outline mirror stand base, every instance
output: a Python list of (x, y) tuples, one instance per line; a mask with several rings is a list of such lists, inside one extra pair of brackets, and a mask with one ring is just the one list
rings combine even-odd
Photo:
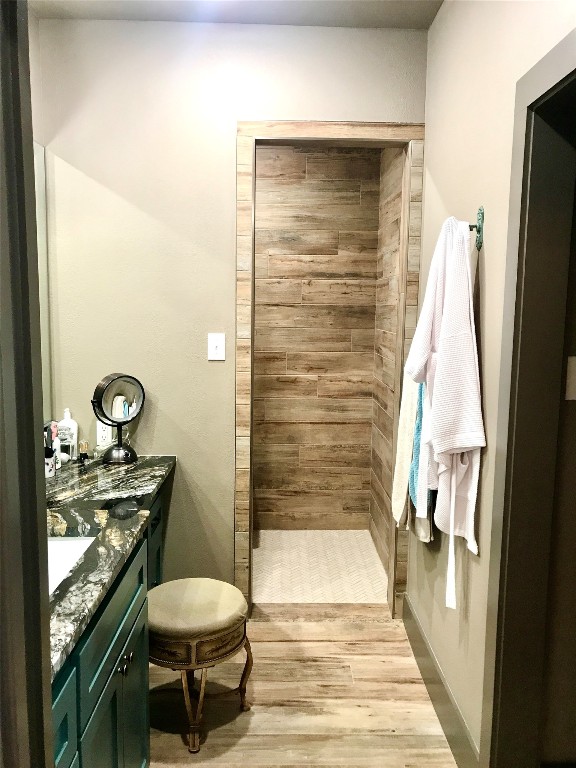
[(114, 445), (107, 449), (102, 458), (102, 464), (126, 464), (135, 462), (137, 459), (137, 455), (133, 448), (124, 444), (120, 446)]

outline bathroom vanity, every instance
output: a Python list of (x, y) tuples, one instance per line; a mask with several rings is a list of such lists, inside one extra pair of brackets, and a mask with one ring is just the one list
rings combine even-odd
[(96, 460), (85, 467), (65, 467), (47, 483), (51, 626), (51, 657), (55, 767), (62, 768), (142, 768), (148, 765), (148, 681), (147, 590), (161, 582), (163, 534), (176, 458), (170, 457), (142, 457), (134, 464), (105, 466)]

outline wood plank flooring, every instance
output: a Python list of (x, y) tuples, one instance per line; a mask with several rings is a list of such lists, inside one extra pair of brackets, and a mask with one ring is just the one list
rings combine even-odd
[[(176, 766), (226, 766), (230, 768), (301, 768), (305, 766), (361, 768), (455, 768), (455, 763), (428, 696), (401, 622), (392, 620), (387, 605), (271, 604), (255, 605), (248, 629), (254, 656), (254, 667), (248, 690), (253, 710), (241, 714), (237, 695), (206, 701), (201, 753), (190, 755), (181, 736), (186, 730), (186, 717), (178, 673), (151, 666), (151, 768), (172, 768)], [(209, 691), (216, 692), (237, 685), (244, 661), (242, 655), (209, 671)]]

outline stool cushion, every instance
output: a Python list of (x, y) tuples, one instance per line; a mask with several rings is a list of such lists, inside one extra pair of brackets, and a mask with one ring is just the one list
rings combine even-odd
[(149, 628), (151, 632), (168, 638), (181, 639), (192, 639), (200, 637), (209, 637), (233, 628), (247, 619), (248, 605), (240, 590), (226, 582), (205, 578), (188, 578), (170, 581), (153, 588), (148, 593), (148, 606)]

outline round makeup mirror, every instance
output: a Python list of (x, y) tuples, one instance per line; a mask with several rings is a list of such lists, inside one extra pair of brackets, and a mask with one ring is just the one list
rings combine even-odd
[(123, 426), (133, 421), (141, 412), (145, 398), (144, 388), (138, 379), (132, 376), (120, 373), (113, 373), (103, 378), (96, 387), (93, 395), (92, 406), (97, 419), (108, 426), (117, 427), (117, 443), (106, 450), (102, 458), (103, 464), (122, 464), (136, 461), (137, 455), (133, 448), (122, 441), (122, 430)]

